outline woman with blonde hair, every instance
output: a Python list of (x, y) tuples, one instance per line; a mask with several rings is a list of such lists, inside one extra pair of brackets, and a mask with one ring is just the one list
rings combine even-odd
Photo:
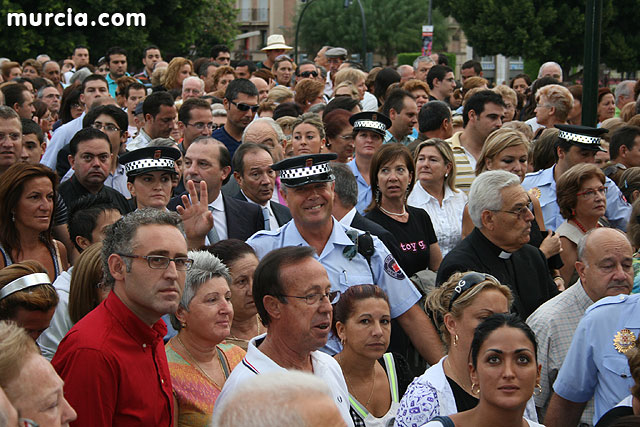
[(294, 74), (296, 67), (292, 59), (285, 55), (281, 55), (276, 58), (272, 67), (271, 72), (274, 74), (277, 85), (281, 85), (287, 87), (291, 87), (293, 82), (292, 78)]
[(294, 92), (290, 89), (284, 86), (276, 86), (270, 89), (267, 98), (268, 101), (272, 101), (277, 105), (288, 102), (292, 102), (294, 99)]
[[(427, 369), (424, 374), (414, 380), (401, 400), (396, 419), (396, 426), (405, 427), (423, 425), (438, 416), (447, 416), (475, 408), (479, 401), (478, 397), (474, 392), (469, 371), (469, 356), (475, 329), (485, 319), (495, 314), (509, 313), (513, 298), (511, 290), (489, 274), (468, 271), (463, 273), (455, 273), (441, 286), (435, 289), (427, 298), (426, 305), (432, 314), (432, 318), (447, 348), (447, 354), (436, 364)], [(532, 398), (527, 405), (526, 417), (533, 420), (538, 420)]]
[(194, 74), (193, 73), (193, 65), (191, 60), (181, 57), (175, 57), (170, 62), (163, 80), (162, 84), (166, 90), (182, 89), (182, 83), (184, 79)]
[(517, 93), (513, 89), (506, 85), (499, 85), (492, 89), (492, 90), (497, 93), (501, 96), (506, 106), (505, 116), (502, 123), (511, 122), (514, 118), (515, 114), (518, 103)]
[(358, 90), (351, 82), (345, 81), (334, 87), (333, 93), (333, 97), (344, 96), (349, 96), (354, 99), (359, 101), (359, 95)]
[(312, 113), (305, 113), (298, 117), (292, 127), (292, 135), (293, 155), (296, 156), (303, 154), (318, 154), (322, 152), (326, 141), (324, 128), (322, 120), (319, 115)]
[(452, 150), (449, 144), (443, 140), (434, 138), (420, 143), (416, 148), (414, 155), (416, 175), (416, 182), (407, 200), (408, 205), (425, 210), (431, 218), (433, 225), (443, 257), (461, 241), (462, 237), (461, 221), (467, 198), (466, 194), (455, 187), (456, 167)]

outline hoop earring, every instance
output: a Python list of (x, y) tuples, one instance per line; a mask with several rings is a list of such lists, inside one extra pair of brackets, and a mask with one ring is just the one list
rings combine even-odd
[(459, 339), (458, 335), (456, 333), (453, 338), (453, 345), (456, 346), (458, 345)]
[[(480, 389), (478, 384), (474, 383), (473, 383), (471, 387), (471, 390), (473, 394), (479, 395), (480, 393)], [(477, 387), (477, 392), (476, 390)]]
[(542, 392), (543, 391), (541, 386), (538, 382), (534, 388), (534, 393), (532, 393), (536, 396), (539, 396)]

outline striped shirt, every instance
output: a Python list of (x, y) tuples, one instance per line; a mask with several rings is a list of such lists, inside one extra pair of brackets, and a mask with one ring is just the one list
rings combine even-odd
[(475, 178), (475, 159), (469, 154), (466, 151), (462, 146), (460, 140), (460, 136), (463, 131), (459, 131), (450, 138), (446, 140), (450, 145), (452, 149), (456, 166), (456, 187), (468, 194), (472, 183)]

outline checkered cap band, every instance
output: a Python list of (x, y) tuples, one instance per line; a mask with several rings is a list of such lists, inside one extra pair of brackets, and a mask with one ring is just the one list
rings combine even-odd
[(574, 133), (560, 130), (558, 134), (558, 137), (565, 140), (589, 145), (600, 145), (601, 138), (599, 137), (588, 136)]
[(156, 168), (165, 168), (174, 169), (175, 160), (168, 158), (161, 158), (159, 159), (143, 159), (130, 162), (125, 164), (125, 171), (127, 174), (131, 172), (143, 169)]
[(382, 132), (386, 132), (386, 127), (383, 122), (368, 120), (357, 120), (354, 124), (354, 128), (371, 128), (376, 129)]
[(330, 172), (330, 168), (327, 162), (322, 164), (315, 165), (308, 167), (295, 168), (289, 169), (285, 169), (280, 171), (280, 177), (282, 180), (308, 177), (321, 174), (328, 173)]

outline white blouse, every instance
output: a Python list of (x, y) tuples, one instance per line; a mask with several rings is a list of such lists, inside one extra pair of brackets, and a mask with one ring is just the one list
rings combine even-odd
[(461, 191), (454, 192), (447, 186), (445, 186), (445, 192), (441, 207), (438, 200), (427, 192), (418, 181), (414, 186), (407, 200), (408, 205), (414, 207), (423, 209), (429, 214), (438, 239), (438, 243), (443, 257), (457, 245), (461, 241), (462, 227), (462, 219), (464, 207), (467, 202), (467, 195)]

